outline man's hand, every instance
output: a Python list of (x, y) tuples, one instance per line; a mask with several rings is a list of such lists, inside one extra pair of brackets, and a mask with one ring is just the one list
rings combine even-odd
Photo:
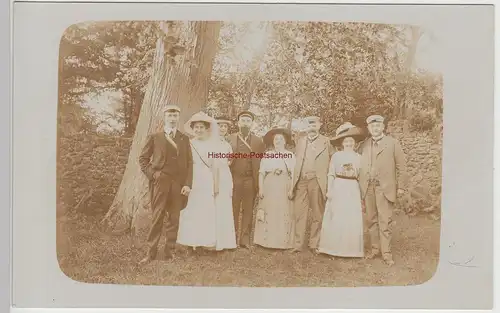
[(288, 198), (289, 200), (293, 200), (294, 196), (294, 192), (293, 190), (289, 190), (288, 193)]
[(261, 190), (259, 189), (258, 195), (259, 199), (263, 199), (264, 197), (264, 195), (263, 190)]
[(183, 188), (182, 186), (181, 193), (182, 195), (187, 196), (188, 196), (191, 190), (192, 189), (188, 186), (184, 186)]
[(403, 189), (398, 188), (397, 191), (397, 196), (401, 197), (401, 196), (405, 194), (405, 190)]
[(156, 171), (155, 173), (154, 171), (153, 178), (156, 180), (160, 177), (161, 173), (160, 171)]

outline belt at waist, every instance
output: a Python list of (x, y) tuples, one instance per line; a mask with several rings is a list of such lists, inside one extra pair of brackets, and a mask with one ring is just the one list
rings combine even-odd
[(308, 180), (316, 178), (316, 173), (302, 173), (299, 178), (301, 179)]
[(349, 176), (340, 175), (336, 174), (335, 177), (336, 178), (342, 179), (353, 180), (357, 180), (357, 177)]

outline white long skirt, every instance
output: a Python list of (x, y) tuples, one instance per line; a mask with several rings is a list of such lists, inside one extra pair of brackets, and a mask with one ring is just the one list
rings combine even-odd
[(336, 178), (333, 183), (332, 198), (327, 201), (323, 218), (321, 234), (318, 250), (322, 253), (342, 257), (364, 257), (363, 228), (363, 219), (359, 183), (355, 180)]
[(204, 247), (215, 248), (216, 244), (216, 209), (215, 200), (213, 194), (214, 189), (212, 172), (208, 167), (201, 163), (193, 163), (193, 182), (191, 191), (189, 195), (186, 208), (181, 211), (178, 231), (177, 242), (182, 245), (193, 247)]
[(232, 176), (228, 165), (220, 168), (220, 184), (219, 193), (215, 200), (216, 206), (216, 250), (231, 249), (237, 248), (232, 205), (232, 191), (233, 187)]

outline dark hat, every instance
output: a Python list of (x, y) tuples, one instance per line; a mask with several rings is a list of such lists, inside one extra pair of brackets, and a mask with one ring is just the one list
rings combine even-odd
[(244, 111), (243, 111), (239, 113), (238, 113), (237, 117), (238, 121), (240, 117), (243, 116), (247, 116), (251, 118), (253, 120), (255, 120), (255, 115), (251, 112), (247, 110), (246, 110)]
[(335, 146), (340, 145), (341, 142), (344, 138), (351, 137), (357, 142), (363, 140), (366, 136), (361, 128), (355, 126), (348, 122), (347, 122), (338, 127), (336, 131), (336, 135), (334, 138), (330, 139), (331, 144)]
[(216, 118), (217, 123), (223, 123), (232, 124), (232, 121), (226, 116), (220, 116)]
[(268, 146), (272, 146), (273, 142), (274, 136), (278, 134), (282, 134), (285, 138), (287, 144), (291, 144), (291, 134), (290, 130), (286, 128), (276, 127), (271, 129), (263, 136), (263, 140), (264, 144)]

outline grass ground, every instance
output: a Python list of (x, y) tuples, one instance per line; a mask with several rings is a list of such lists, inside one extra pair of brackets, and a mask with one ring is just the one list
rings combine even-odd
[(58, 218), (57, 234), (58, 258), (61, 269), (69, 277), (78, 281), (90, 283), (160, 285), (274, 287), (341, 287), (387, 285), (412, 285), (424, 283), (434, 275), (437, 267), (439, 256), (440, 222), (425, 216), (408, 217), (404, 214), (397, 214), (395, 218), (393, 237), (393, 253), (396, 264), (392, 267), (388, 267), (379, 259), (370, 260), (358, 259), (331, 259), (325, 256), (314, 256), (310, 251), (299, 254), (255, 248), (253, 252), (242, 250), (230, 251), (219, 254), (209, 253), (199, 256), (189, 256), (181, 250), (172, 262), (155, 261), (139, 268), (137, 264), (144, 255), (144, 247), (135, 247), (129, 236), (109, 236), (99, 232), (95, 219), (83, 217), (76, 219)]

